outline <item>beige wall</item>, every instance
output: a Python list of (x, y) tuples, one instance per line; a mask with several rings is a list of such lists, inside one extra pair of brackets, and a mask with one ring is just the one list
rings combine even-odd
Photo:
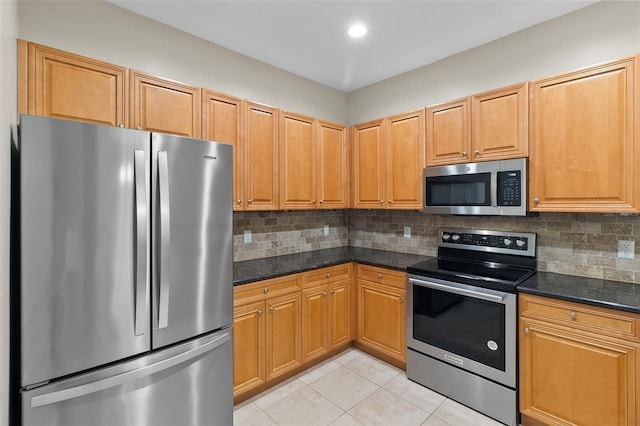
[(354, 124), (443, 102), (523, 81), (535, 79), (608, 60), (640, 53), (640, 1), (603, 1), (559, 18), (529, 28), (498, 40), (444, 59), (440, 61), (349, 93), (348, 102), (349, 108), (347, 124)]
[(9, 361), (9, 245), (10, 177), (10, 160), (11, 140), (15, 139), (16, 105), (16, 49), (17, 7), (14, 1), (0, 0), (0, 61), (1, 65), (0, 70), (0, 140), (5, 141), (0, 144), (0, 425), (8, 425), (8, 383)]
[(50, 1), (20, 0), (18, 9), (19, 15), (18, 36), (23, 39), (113, 63), (168, 78), (296, 112), (344, 124), (346, 118), (347, 98), (345, 93), (322, 85), (249, 58), (167, 26), (135, 14), (103, 1), (89, 0), (61, 1)]

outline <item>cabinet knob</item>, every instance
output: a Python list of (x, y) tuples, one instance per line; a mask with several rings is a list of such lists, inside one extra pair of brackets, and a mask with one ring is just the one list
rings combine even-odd
[(330, 272), (329, 274), (328, 272), (326, 275), (326, 278), (330, 278), (331, 276)]
[(477, 157), (480, 153), (480, 151), (479, 150), (475, 150), (474, 153)]
[(570, 313), (570, 317), (572, 320), (576, 320), (577, 316), (576, 312), (572, 312)]
[(399, 301), (402, 302), (404, 301), (405, 297), (404, 296), (400, 296)]
[(267, 294), (269, 290), (268, 288), (264, 288), (264, 294)]
[(251, 204), (253, 200), (251, 199), (249, 199), (248, 202), (248, 204)]
[(239, 200), (236, 200), (236, 203), (240, 205), (241, 203), (241, 199), (237, 199)]
[(383, 200), (379, 200), (379, 203), (382, 204), (383, 204)]
[(533, 200), (535, 204), (538, 204), (540, 202), (539, 198), (534, 198), (534, 200)]
[(463, 157), (466, 157), (467, 156), (467, 152), (465, 151), (463, 151), (462, 154)]
[(258, 311), (258, 316), (262, 316), (263, 315), (263, 311), (261, 310)]
[(525, 329), (524, 327), (524, 332), (525, 334), (529, 334), (529, 330), (530, 331), (528, 327), (526, 327)]
[(118, 127), (123, 128), (124, 128), (124, 126), (122, 123), (118, 125)]
[(321, 205), (323, 202), (322, 198), (319, 202)]
[(392, 202), (392, 200), (389, 199), (388, 202), (390, 205)]
[(327, 292), (325, 291), (322, 292), (323, 297), (326, 297), (327, 296)]
[(316, 203), (316, 200), (312, 200), (311, 203), (314, 204)]
[(137, 126), (136, 128), (137, 130), (141, 130), (143, 129), (139, 126)]
[(382, 274), (380, 273), (378, 273), (378, 278), (381, 279), (382, 279)]
[(334, 295), (335, 293), (335, 289), (331, 290), (331, 295)]
[(269, 309), (271, 313), (272, 311), (272, 314), (275, 310), (275, 309), (272, 305)]

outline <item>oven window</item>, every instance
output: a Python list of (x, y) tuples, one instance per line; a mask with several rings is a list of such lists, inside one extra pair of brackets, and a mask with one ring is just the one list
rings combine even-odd
[(413, 285), (413, 338), (424, 343), (492, 367), (505, 372), (505, 305), (415, 285)]
[(447, 176), (431, 177), (426, 178), (425, 194), (427, 206), (491, 206), (491, 200), (490, 183), (491, 177), (491, 173), (478, 173), (476, 174)]

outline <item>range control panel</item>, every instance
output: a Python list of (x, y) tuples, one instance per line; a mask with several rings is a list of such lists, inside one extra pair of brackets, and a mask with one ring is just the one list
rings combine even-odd
[(476, 230), (460, 229), (441, 229), (439, 232), (439, 247), (446, 247), (469, 250), (486, 251), (528, 256), (534, 256), (535, 252), (536, 234), (530, 233), (499, 231)]

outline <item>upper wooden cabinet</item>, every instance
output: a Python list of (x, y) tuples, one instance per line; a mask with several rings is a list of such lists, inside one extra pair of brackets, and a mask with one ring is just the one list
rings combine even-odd
[(345, 208), (347, 204), (346, 176), (347, 172), (345, 127), (294, 113), (281, 111), (279, 122), (279, 197), (281, 209), (328, 209)]
[(422, 191), (421, 178), (425, 162), (424, 109), (416, 111), (401, 114), (361, 124), (354, 126), (353, 139), (353, 172), (354, 176), (353, 207), (357, 208), (422, 209)]
[(529, 207), (533, 211), (630, 212), (640, 210), (640, 147), (637, 141), (640, 122), (640, 93), (637, 56), (619, 60), (531, 82), (530, 154)]
[(18, 112), (22, 113), (115, 126), (128, 126), (128, 70), (125, 68), (37, 44), (18, 40), (19, 68)]
[(189, 137), (200, 138), (201, 134), (201, 89), (180, 83), (146, 74), (138, 71), (131, 71), (131, 82), (130, 119), (131, 127), (144, 130), (166, 133)]
[(345, 126), (321, 120), (317, 120), (317, 145), (316, 180), (317, 186), (316, 195), (318, 202), (315, 208), (326, 209), (345, 209), (348, 204), (348, 178), (349, 170), (347, 158), (347, 131)]
[(526, 157), (529, 153), (528, 134), (528, 83), (521, 83), (438, 105), (426, 108), (427, 146), (427, 166), (441, 165), (522, 157)]
[(271, 107), (250, 102), (245, 102), (245, 109), (244, 170), (245, 186), (244, 191), (246, 202), (242, 201), (243, 207), (247, 210), (278, 210), (278, 108)]
[(243, 141), (243, 101), (238, 98), (211, 91), (205, 90), (203, 94), (202, 111), (202, 138), (214, 141), (228, 143), (233, 145), (233, 210), (241, 210), (244, 192)]

